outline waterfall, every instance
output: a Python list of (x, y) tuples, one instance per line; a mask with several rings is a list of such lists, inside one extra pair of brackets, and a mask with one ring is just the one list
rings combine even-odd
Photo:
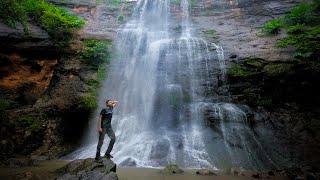
[[(94, 157), (97, 143), (97, 122), (99, 111), (104, 107), (106, 98), (117, 99), (119, 103), (115, 110), (112, 125), (117, 138), (116, 143), (112, 152), (115, 162), (123, 166), (160, 167), (171, 163), (175, 163), (183, 167), (192, 168), (208, 167), (213, 168), (222, 168), (232, 166), (237, 166), (249, 168), (258, 168), (274, 164), (270, 157), (265, 153), (261, 144), (246, 122), (246, 114), (244, 109), (232, 104), (222, 102), (215, 91), (220, 88), (219, 81), (226, 81), (226, 68), (222, 47), (215, 44), (207, 44), (205, 40), (195, 36), (192, 27), (189, 17), (189, 0), (181, 0), (181, 18), (174, 18), (170, 13), (170, 0), (138, 0), (132, 19), (127, 22), (125, 26), (119, 29), (115, 43), (114, 55), (99, 97), (99, 106), (92, 120), (82, 147), (66, 157), (71, 158), (79, 158)], [(181, 32), (177, 33), (173, 30), (177, 21), (181, 27)], [(107, 135), (102, 149), (105, 150), (109, 141)], [(215, 51), (209, 50), (208, 46), (215, 46)]]

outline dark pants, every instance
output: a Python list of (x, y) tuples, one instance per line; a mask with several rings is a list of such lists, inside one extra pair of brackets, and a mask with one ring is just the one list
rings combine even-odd
[(111, 140), (110, 141), (108, 148), (105, 154), (110, 154), (110, 152), (111, 152), (116, 139), (115, 136), (115, 134), (112, 128), (110, 127), (108, 128), (102, 128), (102, 132), (99, 132), (99, 139), (97, 147), (97, 156), (99, 155), (100, 157), (100, 151), (103, 144), (104, 139), (106, 132), (107, 134)]

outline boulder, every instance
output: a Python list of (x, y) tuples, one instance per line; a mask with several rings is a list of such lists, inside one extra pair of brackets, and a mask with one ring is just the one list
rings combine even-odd
[(116, 164), (111, 160), (106, 158), (102, 158), (100, 161), (96, 161), (92, 158), (89, 158), (85, 159), (81, 159), (75, 160), (69, 163), (65, 166), (57, 170), (57, 172), (61, 175), (56, 179), (59, 180), (69, 180), (78, 179), (85, 180), (96, 179), (113, 180), (117, 180), (118, 178), (115, 172), (116, 172)]
[(165, 174), (182, 174), (184, 171), (181, 169), (180, 169), (178, 165), (174, 164), (169, 164), (171, 165), (168, 165), (164, 168), (162, 172)]
[(196, 173), (198, 175), (211, 176), (215, 175), (214, 176), (218, 175), (212, 171), (208, 169), (199, 169), (201, 170), (197, 170)]

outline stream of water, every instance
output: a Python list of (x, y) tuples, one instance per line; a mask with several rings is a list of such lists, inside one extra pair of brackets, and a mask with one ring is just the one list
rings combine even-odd
[[(107, 98), (119, 100), (119, 104), (115, 109), (112, 125), (117, 137), (115, 146), (112, 152), (115, 162), (122, 166), (159, 167), (172, 163), (189, 168), (200, 168), (204, 167), (221, 168), (235, 166), (253, 169), (276, 166), (257, 136), (248, 125), (246, 113), (247, 106), (237, 106), (222, 100), (216, 93), (217, 89), (228, 99), (227, 87), (223, 85), (226, 80), (223, 48), (216, 44), (207, 44), (206, 41), (196, 36), (189, 18), (189, 0), (181, 0), (181, 10), (180, 17), (173, 17), (170, 12), (170, 0), (139, 0), (137, 4), (132, 17), (125, 26), (119, 29), (115, 43), (114, 57), (108, 69), (107, 76), (100, 94), (99, 107), (91, 120), (87, 135), (82, 146), (66, 157), (71, 159), (93, 157), (95, 156), (97, 141), (97, 121), (99, 113)], [(107, 147), (109, 139), (106, 135), (102, 153)], [(179, 27), (179, 33), (175, 32), (172, 27)], [(263, 131), (264, 135), (270, 132)]]

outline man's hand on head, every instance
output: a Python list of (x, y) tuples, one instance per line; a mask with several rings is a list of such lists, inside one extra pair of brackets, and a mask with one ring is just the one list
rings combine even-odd
[(115, 107), (118, 102), (118, 101), (113, 100), (112, 103), (113, 107)]

